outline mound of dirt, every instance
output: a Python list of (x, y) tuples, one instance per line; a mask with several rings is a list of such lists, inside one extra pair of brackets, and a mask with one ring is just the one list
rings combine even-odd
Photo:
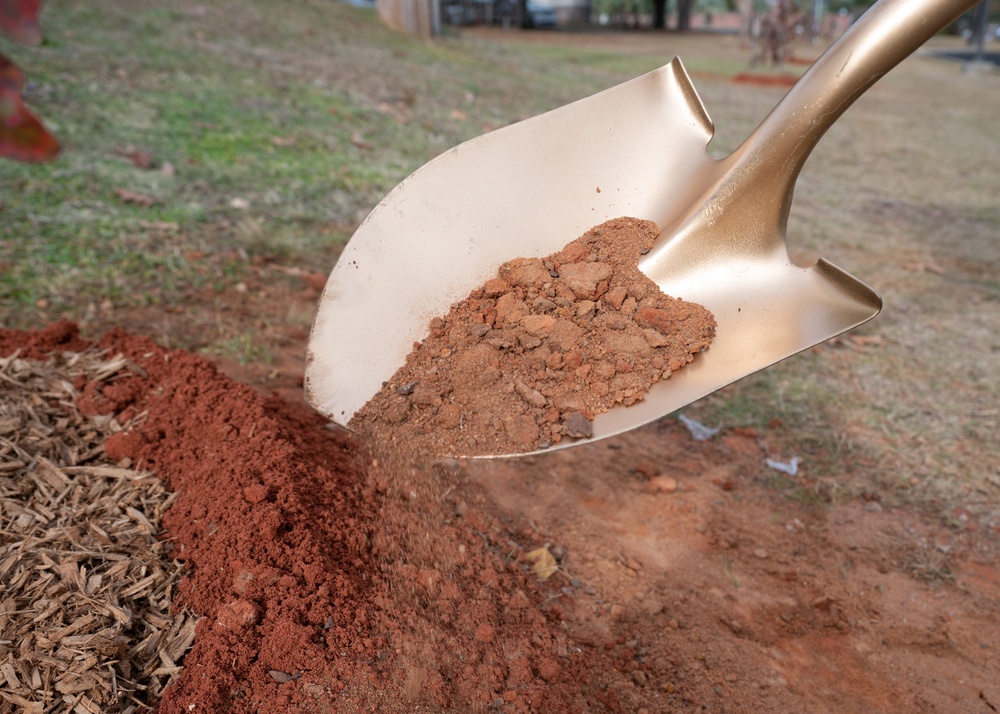
[[(264, 712), (315, 711), (411, 711), (417, 704), (443, 710), (505, 706), (507, 711), (571, 711), (591, 708), (577, 683), (590, 663), (566, 635), (557, 613), (538, 606), (557, 589), (535, 579), (528, 562), (518, 559), (503, 527), (487, 512), (436, 497), (438, 488), (456, 487), (461, 471), (453, 462), (431, 468), (388, 459), (376, 460), (343, 430), (335, 430), (308, 408), (264, 397), (219, 373), (211, 362), (186, 352), (166, 350), (144, 338), (112, 331), (92, 348), (126, 356), (130, 366), (118, 379), (81, 384), (78, 403), (85, 414), (115, 415), (122, 421), (141, 414), (140, 427), (111, 436), (104, 447), (111, 459), (126, 459), (159, 475), (178, 498), (163, 519), (166, 535), (190, 572), (178, 589), (175, 602), (203, 616), (178, 681), (167, 689), (158, 711)], [(0, 345), (10, 352), (20, 346), (40, 351), (87, 348), (72, 325), (62, 324), (38, 334), (0, 331)]]
[[(371, 450), (299, 405), (264, 396), (222, 375), (205, 359), (115, 331), (96, 345), (130, 360), (116, 379), (78, 385), (81, 410), (145, 420), (107, 442), (108, 455), (154, 471), (176, 494), (163, 534), (190, 570), (175, 598), (203, 616), (178, 680), (165, 690), (161, 712), (647, 712), (891, 712), (995, 711), (1000, 704), (1000, 660), (993, 655), (1000, 637), (996, 533), (937, 524), (875, 497), (850, 499), (834, 477), (811, 476), (808, 457), (793, 478), (768, 468), (770, 434), (726, 428), (710, 441), (696, 441), (672, 418), (602, 442), (528, 458), (487, 461), (407, 461), (399, 449)], [(42, 333), (0, 332), (2, 350), (80, 348), (75, 329), (64, 325)]]
[(638, 267), (639, 258), (648, 252), (659, 232), (654, 222), (622, 217), (597, 226), (558, 252), (544, 258), (518, 258), (501, 265), (496, 276), (451, 308), (448, 314), (431, 321), (429, 334), (408, 356), (405, 364), (353, 418), (350, 426), (363, 433), (384, 433), (396, 444), (418, 452), (465, 456), (527, 452), (546, 448), (564, 439), (592, 436), (591, 419), (617, 405), (630, 405), (642, 399), (653, 384), (690, 363), (698, 352), (708, 348), (715, 331), (715, 319), (705, 307), (665, 295)]
[[(127, 459), (158, 474), (178, 498), (162, 520), (177, 557), (191, 569), (174, 599), (203, 616), (179, 683), (167, 689), (159, 709), (164, 712), (227, 711), (284, 712), (307, 707), (317, 698), (334, 698), (347, 682), (363, 680), (376, 656), (372, 602), (375, 595), (367, 531), (377, 511), (377, 501), (365, 499), (365, 463), (344, 433), (332, 433), (308, 410), (269, 400), (220, 374), (210, 362), (186, 352), (164, 350), (148, 339), (112, 332), (96, 344), (94, 348), (125, 355), (131, 367), (120, 379), (83, 385), (78, 402), (84, 414), (145, 415), (137, 428), (111, 436), (104, 446), (111, 459)], [(48, 343), (53, 349), (75, 340), (75, 334), (65, 329)]]

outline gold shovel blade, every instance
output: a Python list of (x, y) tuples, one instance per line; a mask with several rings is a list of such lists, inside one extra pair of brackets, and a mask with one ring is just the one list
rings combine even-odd
[[(400, 367), (415, 343), (426, 336), (429, 321), (494, 275), (499, 264), (519, 256), (547, 256), (595, 225), (619, 216), (637, 216), (666, 226), (703, 199), (725, 168), (706, 154), (713, 127), (679, 59), (668, 66), (593, 96), (454, 147), (407, 178), (379, 204), (348, 243), (330, 277), (320, 302), (310, 341), (306, 375), (306, 398), (316, 409), (344, 425)], [(732, 254), (716, 246), (681, 274), (657, 281), (664, 293), (706, 305), (716, 316), (719, 330), (711, 347), (686, 368), (655, 388), (644, 402), (599, 416), (594, 423), (594, 438), (602, 438), (644, 424), (766, 366), (860, 324), (878, 313), (879, 299), (867, 286), (824, 262), (808, 269), (793, 265), (783, 250), (748, 256)], [(656, 280), (654, 265), (642, 269)]]
[(662, 234), (639, 267), (667, 294), (705, 305), (718, 320), (715, 341), (694, 362), (653, 388), (642, 403), (614, 409), (594, 420), (594, 440), (648, 423), (737, 380), (865, 322), (880, 312), (881, 300), (870, 287), (823, 259), (808, 268), (792, 264), (786, 251), (786, 229), (794, 185), (805, 159), (826, 130), (869, 86), (977, 0), (880, 0), (808, 70), (798, 83), (739, 149), (721, 161), (706, 155), (713, 126), (680, 61), (593, 96), (454, 147), (407, 178), (376, 207), (349, 242), (332, 273), (318, 307), (308, 349), (305, 384), (307, 401), (329, 418), (344, 425), (403, 364), (414, 343), (424, 338), (430, 321), (488, 279), (508, 259), (552, 254), (593, 226), (622, 215), (654, 220)]

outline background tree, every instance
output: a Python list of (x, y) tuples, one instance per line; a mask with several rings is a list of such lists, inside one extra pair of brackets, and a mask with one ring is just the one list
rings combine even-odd
[[(652, 0), (653, 22), (654, 29), (667, 29), (666, 19), (670, 9), (670, 0)], [(692, 5), (692, 0), (677, 0), (677, 30), (684, 31), (690, 30), (690, 25)]]

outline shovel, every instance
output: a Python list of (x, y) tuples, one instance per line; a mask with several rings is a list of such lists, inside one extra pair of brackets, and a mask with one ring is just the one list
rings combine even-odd
[(537, 257), (552, 254), (593, 226), (615, 217), (630, 216), (655, 221), (662, 233), (638, 267), (667, 294), (706, 306), (716, 317), (717, 331), (711, 346), (668, 379), (658, 382), (641, 402), (596, 416), (591, 440), (607, 437), (658, 419), (737, 380), (868, 321), (880, 311), (881, 299), (869, 286), (824, 259), (804, 268), (789, 260), (785, 233), (795, 182), (811, 150), (834, 121), (873, 83), (978, 0), (880, 0), (818, 59), (744, 143), (728, 157), (714, 160), (705, 152), (714, 127), (680, 60), (603, 92), (461, 144), (424, 165), (390, 192), (366, 219), (343, 250), (321, 297), (309, 340), (305, 378), (306, 400), (321, 413), (344, 426), (403, 364), (414, 343), (426, 337), (429, 322), (493, 276), (501, 264), (516, 257)]

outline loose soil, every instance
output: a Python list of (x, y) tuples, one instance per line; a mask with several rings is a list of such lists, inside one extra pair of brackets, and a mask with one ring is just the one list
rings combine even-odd
[[(883, 501), (877, 493), (841, 498), (836, 474), (811, 474), (807, 458), (794, 477), (767, 467), (783, 429), (778, 423), (766, 432), (726, 429), (708, 441), (697, 441), (672, 418), (612, 439), (538, 456), (493, 461), (405, 463), (398, 452), (377, 453), (314, 415), (301, 402), (263, 395), (222, 375), (208, 360), (121, 332), (110, 332), (95, 346), (127, 357), (133, 367), (109, 383), (80, 385), (80, 408), (119, 419), (145, 414), (139, 426), (107, 443), (108, 455), (154, 471), (178, 496), (163, 520), (166, 537), (190, 571), (175, 600), (204, 615), (178, 681), (165, 690), (162, 712), (412, 711), (595, 712), (995, 712), (1000, 705), (1000, 577), (997, 570), (997, 533), (979, 529), (971, 518), (944, 525)], [(87, 345), (64, 323), (42, 333), (0, 331), (0, 353), (26, 346), (40, 353)], [(541, 548), (557, 566), (553, 574), (536, 566)]]
[(463, 456), (522, 453), (550, 447), (565, 438), (592, 437), (592, 418), (618, 405), (630, 405), (642, 400), (652, 385), (690, 363), (698, 352), (708, 348), (715, 331), (715, 319), (705, 307), (665, 295), (638, 267), (639, 258), (649, 251), (659, 232), (654, 222), (622, 217), (602, 224), (545, 258), (518, 258), (501, 265), (496, 275), (451, 308), (448, 314), (431, 320), (428, 336), (414, 347), (403, 366), (351, 421), (351, 427), (362, 433), (380, 434), (402, 448), (424, 454)]

